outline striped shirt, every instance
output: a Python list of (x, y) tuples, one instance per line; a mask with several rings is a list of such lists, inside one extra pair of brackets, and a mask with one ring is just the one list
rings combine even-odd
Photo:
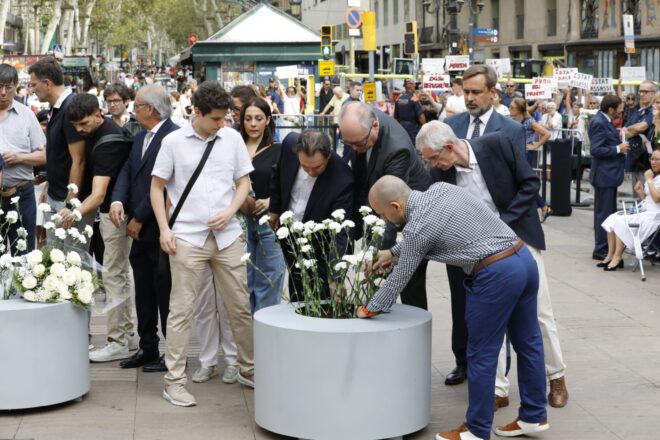
[(483, 203), (463, 189), (447, 183), (441, 182), (433, 185), (425, 192), (412, 191), (406, 207), (406, 224), (402, 232), (404, 240), (390, 248), (393, 255), (399, 257), (399, 262), (366, 307), (371, 311), (380, 311), (390, 308), (410, 279), (423, 258), (461, 267), (467, 273), (471, 273), (475, 264), (487, 257), (511, 247), (519, 240), (516, 234)]

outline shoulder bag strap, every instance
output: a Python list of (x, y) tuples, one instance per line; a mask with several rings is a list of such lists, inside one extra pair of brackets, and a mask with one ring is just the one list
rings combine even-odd
[(184, 190), (178, 203), (177, 204), (169, 221), (169, 227), (172, 228), (185, 201), (195, 183), (199, 176), (209, 156), (213, 146), (217, 139), (217, 135), (215, 138), (207, 143), (206, 148), (198, 165), (187, 184)]

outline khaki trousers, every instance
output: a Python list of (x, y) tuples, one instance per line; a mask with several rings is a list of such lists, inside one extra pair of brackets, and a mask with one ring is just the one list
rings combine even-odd
[(252, 322), (247, 285), (246, 265), (239, 260), (246, 250), (244, 239), (240, 237), (226, 249), (218, 250), (214, 235), (211, 231), (203, 247), (199, 248), (177, 238), (175, 255), (169, 256), (172, 276), (172, 288), (170, 298), (170, 310), (167, 322), (167, 331), (165, 361), (168, 371), (164, 378), (166, 385), (177, 383), (187, 384), (187, 377), (185, 371), (189, 337), (192, 323), (195, 299), (202, 286), (205, 272), (209, 266), (213, 274), (215, 285), (227, 310), (232, 331), (236, 342), (240, 372), (243, 376), (251, 377), (254, 371)]
[(106, 301), (123, 300), (121, 304), (109, 311), (107, 317), (108, 339), (124, 344), (128, 344), (128, 337), (135, 332), (134, 325), (132, 319), (133, 308), (131, 295), (132, 289), (132, 280), (129, 262), (129, 256), (132, 240), (127, 234), (126, 229), (127, 224), (125, 219), (118, 230), (110, 220), (109, 214), (101, 213), (99, 228), (104, 244), (103, 265), (106, 270), (103, 274), (103, 282), (106, 293)]

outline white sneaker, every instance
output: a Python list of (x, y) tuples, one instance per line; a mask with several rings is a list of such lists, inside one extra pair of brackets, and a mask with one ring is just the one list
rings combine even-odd
[(229, 384), (233, 384), (237, 382), (238, 381), (239, 367), (235, 365), (229, 365), (225, 367), (222, 379), (223, 382)]
[(131, 334), (133, 335), (128, 335), (127, 337), (128, 343), (128, 347), (129, 351), (134, 351), (139, 349), (139, 341), (140, 339), (138, 334), (136, 333)]
[(185, 388), (183, 384), (177, 384), (179, 383), (166, 386), (162, 394), (165, 399), (174, 405), (178, 406), (187, 407), (194, 406), (196, 405), (196, 401), (193, 395), (188, 392)]
[(507, 425), (496, 427), (494, 430), (497, 435), (503, 437), (515, 437), (544, 431), (549, 429), (549, 425), (547, 421), (536, 423), (530, 423), (517, 419)]
[(91, 362), (108, 362), (116, 360), (125, 359), (130, 357), (129, 350), (127, 345), (123, 345), (117, 342), (113, 341), (108, 343), (101, 349), (95, 350), (89, 352), (89, 358)]
[(200, 383), (205, 382), (209, 380), (218, 374), (217, 366), (207, 367), (202, 366), (196, 370), (192, 377), (192, 381), (196, 383)]
[(250, 376), (245, 376), (241, 374), (240, 369), (237, 373), (237, 381), (241, 384), (243, 385), (254, 389), (255, 385), (254, 384), (254, 375)]

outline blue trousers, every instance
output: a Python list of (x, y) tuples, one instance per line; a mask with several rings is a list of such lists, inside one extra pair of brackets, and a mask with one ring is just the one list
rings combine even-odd
[(546, 383), (543, 344), (537, 316), (537, 298), (539, 279), (537, 266), (529, 250), (523, 246), (517, 253), (484, 268), (475, 277), (466, 279), (466, 318), (468, 330), (467, 356), (468, 360), (468, 409), (466, 415), (466, 425), (472, 434), (485, 439), (490, 437), (494, 411), (495, 379), (499, 352), (507, 329), (511, 343), (517, 354), (518, 382), (521, 399), (519, 417), (523, 422), (536, 423), (546, 421)]
[[(12, 255), (21, 255), (35, 249), (36, 221), (36, 200), (34, 190), (34, 186), (32, 182), (28, 182), (27, 184), (17, 190), (16, 194), (10, 197), (0, 197), (0, 206), (5, 213), (16, 210), (16, 207), (11, 202), (11, 198), (19, 196), (19, 207), (18, 211), (21, 221), (8, 226), (8, 231), (1, 231), (2, 235), (6, 235), (12, 245), (11, 247)], [(27, 232), (27, 250), (23, 252), (16, 252), (17, 230), (21, 226), (25, 228)]]
[(594, 252), (604, 255), (608, 254), (607, 232), (603, 229), (601, 225), (605, 219), (615, 212), (617, 211), (616, 203), (617, 191), (617, 187), (594, 187), (595, 191), (594, 202), (594, 229), (595, 243)]
[(283, 289), (286, 270), (286, 266), (281, 248), (275, 235), (268, 225), (259, 225), (258, 219), (253, 216), (246, 216), (248, 236), (247, 243), (247, 250), (251, 255), (252, 264), (247, 264), (247, 281), (250, 298), (251, 310), (253, 314), (262, 308), (279, 304)]

